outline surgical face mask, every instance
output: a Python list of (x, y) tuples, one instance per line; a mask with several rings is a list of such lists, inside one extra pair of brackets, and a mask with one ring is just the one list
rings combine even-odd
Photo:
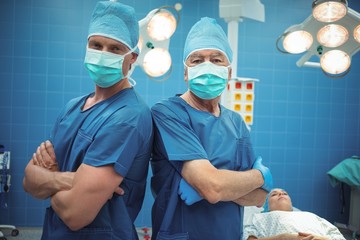
[(221, 95), (225, 88), (227, 84), (228, 74), (228, 67), (223, 66), (219, 66), (209, 62), (205, 62), (200, 64), (193, 67), (188, 67), (188, 82), (190, 91), (200, 98), (206, 100), (213, 99)]
[(132, 53), (132, 50), (124, 55), (120, 55), (108, 52), (96, 50), (95, 49), (87, 48), (85, 59), (85, 66), (88, 70), (90, 77), (94, 80), (95, 84), (103, 88), (107, 88), (112, 86), (120, 81), (125, 78), (122, 67), (125, 56)]

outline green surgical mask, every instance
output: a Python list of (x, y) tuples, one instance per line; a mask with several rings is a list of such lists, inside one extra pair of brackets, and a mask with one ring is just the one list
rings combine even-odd
[(213, 99), (221, 95), (225, 89), (227, 84), (228, 74), (228, 67), (223, 66), (219, 66), (209, 62), (205, 62), (200, 64), (193, 67), (188, 67), (188, 82), (190, 91), (198, 97), (202, 99), (208, 100)]
[(122, 68), (123, 62), (126, 55), (131, 54), (131, 51), (123, 55), (116, 54), (104, 51), (94, 50), (96, 49), (87, 48), (85, 59), (85, 66), (88, 70), (90, 77), (94, 80), (95, 84), (103, 88), (107, 88), (112, 86), (120, 81), (125, 78)]

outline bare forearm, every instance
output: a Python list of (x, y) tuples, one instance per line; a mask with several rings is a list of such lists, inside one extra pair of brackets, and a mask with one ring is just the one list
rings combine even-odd
[(294, 234), (284, 233), (285, 234), (281, 234), (274, 236), (263, 238), (257, 238), (253, 236), (248, 237), (248, 240), (260, 239), (263, 240), (298, 240), (303, 239), (304, 236), (302, 236), (298, 234)]
[(260, 188), (263, 184), (263, 180), (262, 176), (260, 172), (256, 170), (251, 170), (243, 172), (239, 172), (226, 170), (219, 170), (218, 182), (219, 184), (219, 192), (221, 196), (221, 201), (232, 201), (246, 196), (256, 189)]
[(186, 161), (183, 166), (181, 174), (186, 181), (204, 198), (211, 203), (216, 203), (220, 201), (233, 201), (242, 197), (259, 188), (264, 184), (264, 180), (262, 174), (259, 170), (252, 169), (247, 171), (235, 171), (215, 168), (209, 161), (205, 159), (198, 160)]
[(31, 160), (25, 169), (25, 175), (23, 181), (23, 186), (24, 190), (33, 196), (40, 199), (45, 199), (49, 197), (59, 191), (66, 189), (70, 189), (72, 180), (71, 177), (71, 173), (53, 172), (45, 168), (36, 165), (35, 166)]
[(266, 198), (267, 192), (264, 190), (260, 188), (259, 188), (238, 199), (234, 200), (234, 202), (242, 206), (255, 206), (260, 207), (264, 205)]

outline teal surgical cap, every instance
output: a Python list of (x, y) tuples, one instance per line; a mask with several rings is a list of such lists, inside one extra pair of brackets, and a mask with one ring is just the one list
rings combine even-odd
[(110, 38), (118, 41), (126, 45), (130, 49), (136, 48), (135, 53), (139, 53), (137, 46), (139, 38), (139, 25), (135, 15), (135, 11), (132, 7), (113, 1), (101, 1), (97, 3), (97, 4), (93, 12), (89, 28), (89, 33), (88, 38), (96, 35)]
[(217, 23), (215, 19), (204, 17), (193, 26), (190, 30), (186, 39), (184, 49), (183, 61), (185, 62), (189, 55), (195, 51), (206, 49), (212, 49), (222, 51), (227, 57), (230, 63), (232, 60), (232, 51), (230, 47), (228, 39), (226, 35), (221, 26)]

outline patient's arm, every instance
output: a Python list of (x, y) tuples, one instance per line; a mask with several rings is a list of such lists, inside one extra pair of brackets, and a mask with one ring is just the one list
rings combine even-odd
[(256, 189), (244, 196), (240, 198), (233, 201), (239, 205), (244, 206), (255, 206), (260, 207), (264, 205), (266, 198), (267, 192), (264, 190), (260, 188), (258, 189)]
[(323, 236), (316, 235), (307, 233), (300, 232), (299, 235), (299, 236), (303, 237), (300, 239), (307, 240), (330, 240), (330, 238)]
[[(252, 236), (250, 236), (246, 239), (249, 240), (259, 239), (264, 240), (297, 240), (304, 239), (304, 237), (299, 235), (300, 234), (290, 234), (284, 233), (286, 234), (282, 234), (270, 237), (263, 238), (259, 238)], [(313, 240), (315, 240), (314, 238)]]
[(298, 239), (305, 240), (327, 240), (331, 239), (327, 237), (310, 234), (305, 233), (293, 234), (283, 233), (285, 234), (280, 234), (278, 235), (265, 238), (257, 238), (253, 236), (249, 236), (247, 240), (261, 239), (262, 240), (300, 240)]

